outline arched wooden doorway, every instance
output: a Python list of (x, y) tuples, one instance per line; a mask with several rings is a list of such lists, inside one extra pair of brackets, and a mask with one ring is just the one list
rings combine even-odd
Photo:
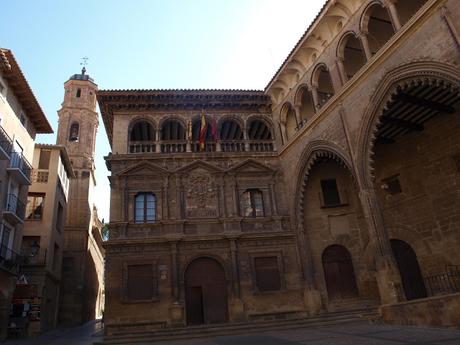
[(347, 249), (340, 245), (331, 245), (324, 250), (322, 257), (323, 268), (329, 300), (333, 300), (359, 297), (351, 256)]
[(228, 319), (227, 294), (227, 286), (224, 269), (217, 261), (211, 258), (204, 257), (196, 259), (190, 263), (185, 273), (185, 292), (186, 308), (187, 324), (192, 325), (208, 323), (213, 323), (226, 322)]
[(390, 242), (400, 273), (405, 294), (407, 300), (409, 300), (428, 297), (427, 296), (426, 290), (416, 254), (412, 247), (407, 243), (400, 240), (392, 239)]

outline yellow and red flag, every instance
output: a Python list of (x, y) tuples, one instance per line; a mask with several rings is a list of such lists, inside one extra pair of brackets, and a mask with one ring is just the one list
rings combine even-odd
[(199, 143), (200, 151), (204, 151), (205, 149), (205, 144), (207, 131), (207, 127), (206, 118), (204, 110), (202, 110), (201, 119), (201, 123), (199, 137)]

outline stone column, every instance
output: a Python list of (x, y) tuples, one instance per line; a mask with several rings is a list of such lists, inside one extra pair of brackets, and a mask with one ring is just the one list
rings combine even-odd
[(218, 186), (219, 206), (219, 217), (227, 217), (226, 203), (225, 200), (225, 187), (224, 189), (225, 184), (224, 177), (221, 177), (218, 182)]
[(246, 152), (249, 152), (250, 150), (250, 146), (248, 134), (246, 128), (243, 128), (244, 147)]
[(297, 130), (300, 129), (301, 126), (302, 128), (303, 122), (301, 118), (301, 113), (300, 106), (296, 106), (294, 107), (296, 119), (297, 125)]
[(183, 325), (185, 321), (184, 314), (184, 309), (182, 304), (180, 301), (180, 293), (179, 270), (179, 254), (178, 250), (177, 241), (171, 241), (170, 244), (171, 266), (171, 293), (173, 301), (169, 309), (170, 313), (171, 321), (172, 325)]
[(389, 11), (390, 17), (395, 29), (395, 31), (398, 31), (401, 27), (402, 26), (400, 22), (396, 7), (394, 1), (396, 0), (387, 0), (386, 3), (387, 7)]
[(370, 236), (373, 243), (375, 253), (376, 273), (376, 277), (379, 289), (382, 304), (398, 303), (404, 300), (404, 295), (402, 289), (401, 277), (394, 258), (389, 239), (384, 226), (384, 222), (382, 213), (375, 190), (370, 187), (366, 188), (361, 188), (359, 195), (369, 230)]
[(241, 298), (241, 289), (239, 271), (238, 248), (237, 237), (229, 237), (230, 243), (231, 262), (232, 284), (232, 289), (233, 295), (230, 301), (230, 312), (232, 321), (244, 321), (246, 318), (244, 308), (244, 304)]
[(316, 85), (312, 85), (311, 92), (312, 92), (312, 96), (314, 104), (314, 107), (317, 113), (321, 108), (321, 107), (319, 99), (318, 90), (318, 86)]
[(359, 36), (359, 37), (361, 41), (362, 45), (366, 58), (367, 62), (368, 61), (372, 58), (372, 51), (371, 51), (368, 39), (368, 34), (365, 32), (361, 32)]
[(170, 218), (169, 201), (169, 177), (166, 177), (163, 187), (163, 193), (162, 208), (164, 212), (164, 213), (162, 216), (163, 219), (168, 219)]
[(270, 199), (271, 203), (272, 213), (273, 216), (277, 216), (278, 215), (278, 211), (276, 198), (274, 188), (275, 183), (270, 181), (269, 186)]
[(158, 128), (156, 132), (156, 142), (155, 149), (156, 153), (161, 153), (161, 132), (159, 128)]
[(337, 67), (338, 65), (339, 74), (341, 78), (342, 84), (345, 84), (348, 80), (348, 76), (347, 76), (344, 64), (344, 58), (340, 57), (338, 57), (336, 61)]

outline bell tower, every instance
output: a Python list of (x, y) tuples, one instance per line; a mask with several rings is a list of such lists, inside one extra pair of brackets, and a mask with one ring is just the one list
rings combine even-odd
[(96, 92), (98, 88), (93, 79), (87, 75), (84, 66), (80, 74), (74, 74), (64, 84), (64, 98), (61, 108), (58, 112), (58, 125), (57, 144), (65, 146), (68, 152), (76, 177), (70, 181), (66, 220), (64, 230), (63, 270), (61, 278), (63, 283), (60, 292), (60, 300), (58, 322), (65, 325), (77, 325), (94, 318), (94, 311), (101, 298), (100, 288), (103, 284), (102, 274), (94, 274), (94, 267), (101, 266), (96, 255), (89, 248), (97, 248), (94, 232), (94, 228), (100, 228), (100, 224), (94, 204), (95, 170), (94, 158), (97, 128), (99, 124), (96, 108)]
[(96, 96), (97, 86), (92, 78), (87, 75), (85, 67), (83, 67), (81, 74), (75, 74), (64, 84), (65, 94), (61, 109), (58, 112), (59, 122), (57, 138), (57, 144), (65, 146), (67, 149), (72, 162), (73, 168), (77, 170), (82, 169), (90, 171), (94, 171), (94, 161), (96, 134), (99, 123), (96, 108)]

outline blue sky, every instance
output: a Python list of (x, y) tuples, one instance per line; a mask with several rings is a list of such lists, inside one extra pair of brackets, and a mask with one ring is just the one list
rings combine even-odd
[[(326, 0), (87, 0), (3, 0), (0, 16), (0, 46), (12, 50), (32, 88), (55, 131), (57, 130), (57, 113), (63, 98), (63, 84), (71, 75), (80, 71), (81, 57), (88, 56), (88, 74), (94, 78), (100, 89), (185, 88), (218, 88), (263, 89), (319, 11)], [(109, 214), (109, 188), (106, 169), (103, 158), (110, 150), (102, 120), (100, 120), (96, 152), (97, 203), (100, 217), (107, 221)], [(39, 135), (36, 142), (55, 143), (55, 135)]]

